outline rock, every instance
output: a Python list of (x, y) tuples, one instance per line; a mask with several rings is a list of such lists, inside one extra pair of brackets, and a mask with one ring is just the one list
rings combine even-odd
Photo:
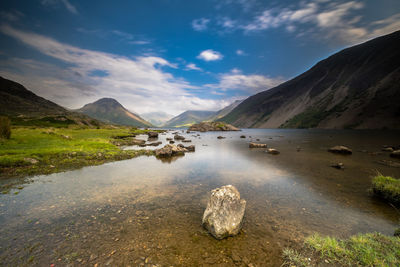
[(172, 140), (168, 142), (171, 144), (174, 144), (176, 142)]
[(175, 140), (185, 140), (185, 137), (184, 137), (180, 135), (176, 134), (174, 137)]
[(241, 135), (240, 138), (246, 138), (246, 136), (245, 135)]
[(228, 124), (221, 122), (200, 122), (202, 123), (195, 124), (189, 127), (191, 128), (187, 129), (190, 131), (198, 131), (202, 132), (213, 131), (237, 131), (241, 130), (237, 128), (229, 124)]
[(344, 164), (342, 163), (334, 163), (336, 164), (332, 164), (331, 167), (338, 169), (344, 169)]
[(250, 143), (249, 144), (249, 148), (266, 148), (267, 146), (267, 144), (254, 143), (252, 142)]
[(167, 144), (162, 148), (158, 149), (155, 151), (156, 155), (156, 157), (169, 157), (179, 155), (184, 155), (184, 153), (188, 151), (187, 149), (176, 146), (175, 145)]
[(391, 147), (385, 147), (381, 149), (383, 150), (382, 151), (388, 152), (392, 152), (395, 150)]
[(24, 158), (24, 161), (31, 164), (37, 164), (39, 161), (37, 159), (31, 158)]
[(158, 132), (147, 132), (148, 137), (151, 138), (158, 138)]
[(181, 141), (183, 142), (187, 142), (185, 143), (192, 142), (191, 140), (187, 139), (183, 140)]
[(352, 150), (344, 146), (336, 146), (329, 148), (328, 151), (333, 153), (342, 154), (352, 154)]
[(178, 147), (186, 149), (188, 152), (193, 152), (195, 151), (195, 147), (194, 145), (186, 146), (182, 145), (184, 144), (178, 144)]
[(256, 141), (260, 141), (261, 140), (257, 138)]
[(240, 198), (240, 194), (236, 188), (232, 185), (228, 185), (212, 190), (208, 202), (207, 207), (203, 215), (202, 224), (216, 239), (222, 239), (231, 236), (237, 235), (242, 227), (243, 219), (245, 211), (246, 201)]
[(224, 139), (226, 138), (222, 136), (218, 136), (217, 139)]
[(281, 153), (277, 150), (273, 148), (268, 148), (266, 152), (269, 154), (271, 154), (276, 155)]
[(156, 142), (152, 142), (154, 143), (145, 144), (148, 146), (157, 146), (162, 144), (162, 142), (160, 141)]
[(391, 157), (396, 158), (400, 158), (400, 150), (397, 150), (393, 151), (390, 155)]
[(174, 140), (171, 138), (166, 138), (167, 142), (168, 141)]

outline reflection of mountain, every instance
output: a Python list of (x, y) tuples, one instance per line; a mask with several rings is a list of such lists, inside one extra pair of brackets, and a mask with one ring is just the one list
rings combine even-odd
[(377, 38), (362, 44), (345, 49), (318, 63), (308, 71), (272, 89), (253, 95), (245, 100), (221, 120), (239, 127), (272, 128), (282, 127), (287, 128), (310, 128), (314, 127), (323, 128), (400, 128), (400, 30), (391, 34)]
[(180, 127), (189, 126), (196, 123), (200, 122), (206, 119), (215, 114), (215, 112), (213, 111), (200, 111), (190, 110), (184, 112), (168, 121), (162, 126), (167, 127)]
[(164, 124), (169, 120), (173, 118), (175, 116), (166, 113), (164, 112), (151, 112), (147, 113), (141, 114), (141, 118), (142, 117), (153, 125), (159, 127), (160, 127)]
[(93, 103), (86, 104), (86, 105), (79, 109), (77, 111), (97, 119), (108, 123), (124, 125), (139, 127), (148, 127), (152, 125), (143, 119), (139, 116), (129, 111), (122, 106), (117, 100), (110, 98), (102, 98)]

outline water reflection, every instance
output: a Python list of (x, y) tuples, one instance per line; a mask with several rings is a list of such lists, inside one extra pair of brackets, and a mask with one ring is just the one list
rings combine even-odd
[[(379, 151), (382, 144), (399, 142), (396, 133), (374, 133), (373, 139), (370, 132), (332, 131), (245, 130), (241, 132), (222, 133), (225, 139), (216, 139), (221, 133), (184, 134), (196, 147), (196, 152), (168, 161), (160, 161), (153, 157), (144, 157), (46, 176), (38, 176), (17, 195), (0, 195), (0, 260), (6, 265), (34, 264), (41, 265), (51, 263), (85, 265), (98, 263), (102, 265), (136, 265), (150, 263), (163, 265), (190, 266), (201, 264), (240, 265), (252, 263), (258, 265), (280, 265), (280, 252), (283, 246), (300, 243), (303, 237), (316, 231), (325, 234), (332, 234), (344, 237), (358, 232), (379, 231), (390, 235), (398, 222), (398, 215), (391, 207), (373, 199), (366, 192), (369, 186), (370, 175), (376, 170), (388, 175), (400, 176), (400, 170), (376, 163), (388, 154), (373, 155), (357, 151), (351, 157), (336, 156), (325, 151), (332, 145), (343, 144), (352, 147), (354, 151), (364, 150)], [(231, 183), (236, 186), (247, 203), (243, 232), (239, 236), (221, 241), (216, 241), (203, 230), (200, 224), (208, 193), (212, 188)], [(279, 150), (282, 154), (276, 156), (265, 153), (263, 149), (248, 149), (248, 142), (258, 139)], [(344, 171), (331, 168), (330, 163), (341, 161), (346, 166)], [(164, 145), (173, 133), (158, 136)]]

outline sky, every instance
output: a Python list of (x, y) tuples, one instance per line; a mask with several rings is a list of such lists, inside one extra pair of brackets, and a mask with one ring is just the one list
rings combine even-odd
[(131, 111), (139, 114), (160, 111), (175, 115), (187, 110), (218, 110), (238, 99), (243, 99), (256, 93), (269, 89), (302, 73), (321, 60), (342, 49), (400, 29), (400, 0), (333, 1), (323, 0), (296, 1), (282, 0), (267, 1), (249, 0), (162, 0), (110, 1), (104, 0), (88, 1), (66, 0), (2, 0), (0, 4), (0, 76), (19, 82), (35, 93), (68, 108), (75, 109), (103, 97), (113, 97)]

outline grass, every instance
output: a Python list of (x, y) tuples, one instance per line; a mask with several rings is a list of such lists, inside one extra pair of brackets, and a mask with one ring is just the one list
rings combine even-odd
[[(56, 128), (14, 127), (12, 130), (12, 135), (10, 139), (0, 139), (0, 179), (15, 177), (23, 177), (29, 175), (46, 174), (68, 170), (90, 165), (97, 165), (111, 161), (127, 159), (140, 155), (152, 155), (153, 152), (144, 150), (136, 151), (131, 150), (127, 151), (121, 150), (119, 146), (115, 145), (114, 138), (146, 133), (147, 130), (134, 129), (129, 127), (92, 129), (88, 128)], [(3, 187), (1, 191), (7, 191)]]
[(400, 205), (400, 180), (389, 176), (378, 175), (373, 178), (372, 183), (372, 189), (375, 195), (384, 199), (396, 206), (399, 207)]
[(327, 236), (324, 237), (318, 234), (314, 234), (305, 240), (305, 246), (301, 252), (288, 248), (284, 249), (283, 253), (284, 261), (284, 266), (318, 266), (322, 264), (345, 266), (400, 266), (400, 238), (386, 236), (379, 233), (355, 234), (347, 239), (342, 240)]

